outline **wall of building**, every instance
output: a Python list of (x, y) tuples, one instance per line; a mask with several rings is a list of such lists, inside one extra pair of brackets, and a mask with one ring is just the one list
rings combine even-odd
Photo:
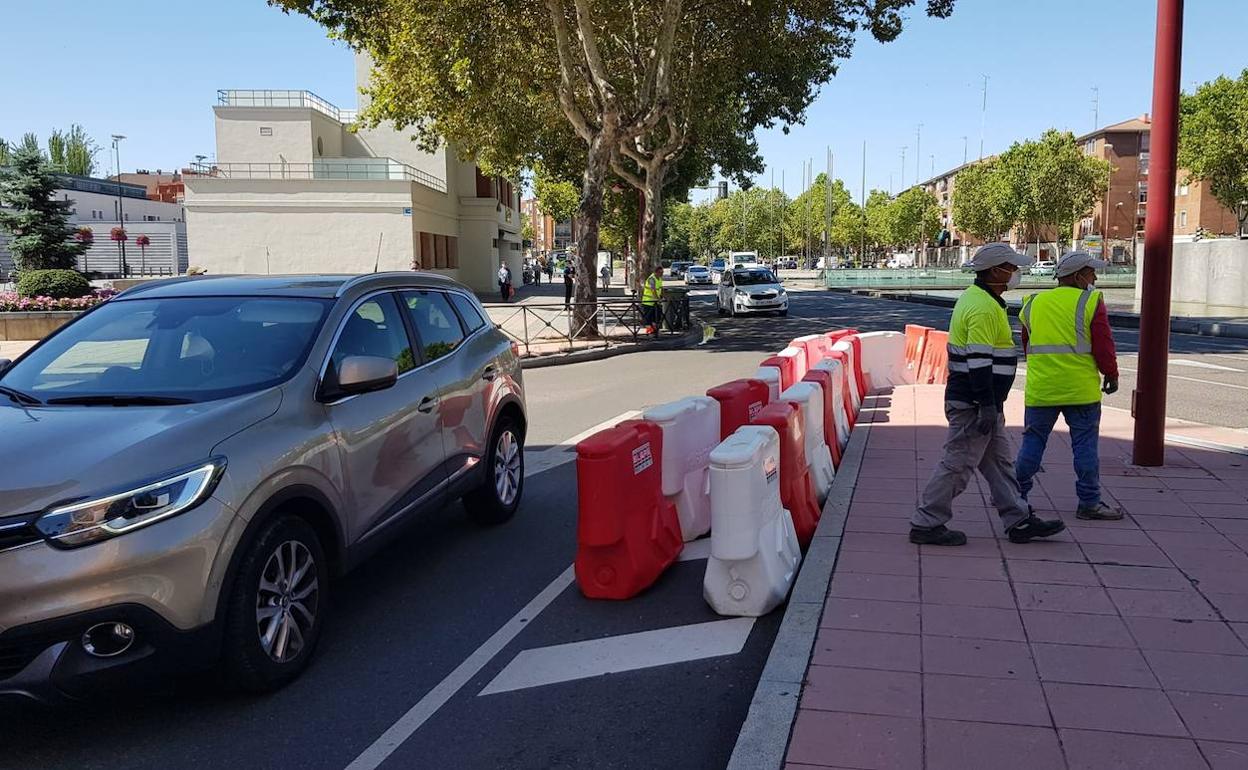
[[(62, 200), (74, 202), (71, 211), (71, 221), (85, 225), (96, 226), (107, 222), (117, 225), (118, 197), (97, 193), (61, 189), (56, 191), (55, 196)], [(124, 197), (121, 202), (127, 228), (150, 218), (156, 221), (182, 221), (185, 217), (184, 206), (180, 204), (137, 198)]]
[[(1175, 242), (1173, 249), (1172, 286), (1171, 297), (1173, 302), (1195, 303), (1230, 308), (1248, 308), (1248, 241), (1228, 238), (1190, 242)], [(1143, 281), (1136, 281), (1136, 300), (1140, 299)], [(1147, 270), (1147, 253), (1142, 258), (1145, 275)]]
[[(1187, 184), (1180, 182), (1175, 199), (1175, 235), (1188, 236), (1195, 234), (1198, 228), (1202, 228), (1211, 235), (1232, 235), (1237, 233), (1238, 222), (1233, 211), (1222, 205), (1213, 195), (1208, 181), (1193, 181)], [(1181, 180), (1187, 178), (1181, 170), (1177, 178)]]
[[(214, 110), (215, 119), (217, 159), (223, 163), (280, 163), (283, 157), (287, 163), (311, 164), (315, 150), (312, 127), (313, 116), (321, 116), (310, 108), (268, 108), (217, 106)], [(261, 128), (271, 129), (271, 135), (261, 135)]]
[(317, 111), (311, 111), (310, 129), (312, 140), (312, 153), (315, 158), (334, 158), (343, 157), (343, 136), (345, 132), (341, 123)]

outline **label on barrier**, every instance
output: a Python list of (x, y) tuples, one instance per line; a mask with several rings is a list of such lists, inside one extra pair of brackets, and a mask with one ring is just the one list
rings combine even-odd
[(764, 467), (766, 480), (770, 483), (774, 482), (778, 475), (778, 467), (777, 462), (774, 456), (768, 455), (765, 460)]
[(749, 405), (748, 411), (749, 415), (749, 419), (752, 421), (757, 415), (761, 410), (763, 406), (763, 402), (754, 402)]
[(653, 461), (650, 443), (646, 442), (632, 451), (632, 458), (634, 475), (638, 475), (652, 466)]

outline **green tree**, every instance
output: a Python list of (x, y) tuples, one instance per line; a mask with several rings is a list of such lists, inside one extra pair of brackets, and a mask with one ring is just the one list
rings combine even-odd
[(521, 236), (523, 241), (532, 244), (535, 240), (535, 231), (533, 223), (528, 216), (528, 215), (521, 212)]
[(1000, 241), (1017, 221), (1020, 204), (1014, 188), (1009, 184), (1005, 174), (1001, 173), (994, 158), (971, 165), (959, 172), (955, 178), (952, 203), (952, 218), (957, 228), (985, 241)]
[(895, 212), (891, 204), (893, 200), (886, 191), (876, 189), (870, 191), (866, 200), (865, 211), (866, 230), (865, 235), (867, 252), (875, 252), (882, 248), (895, 243), (895, 227), (893, 219)]
[(1248, 221), (1248, 68), (1235, 80), (1223, 76), (1202, 85), (1192, 94), (1184, 94), (1181, 99), (1178, 164), (1189, 172), (1189, 180), (1208, 181), (1213, 195), (1223, 205), (1236, 214), (1239, 235), (1245, 234)]
[(843, 209), (852, 205), (852, 198), (841, 179), (833, 179), (830, 184), (831, 217), (829, 214), (829, 182), (826, 173), (819, 173), (808, 189), (794, 199), (789, 209), (787, 218), (791, 235), (790, 248), (799, 253), (822, 256), (826, 237), (830, 245), (846, 246), (844, 227), (849, 223), (842, 217), (842, 231), (838, 238), (835, 225), (838, 213)]
[(891, 240), (893, 245), (913, 247), (916, 254), (920, 244), (934, 240), (940, 229), (940, 209), (936, 196), (918, 187), (913, 187), (904, 191), (889, 203), (890, 214)]
[(68, 221), (73, 202), (55, 199), (54, 193), (59, 183), (37, 146), (32, 149), (24, 144), (12, 155), (10, 165), (0, 169), (0, 227), (12, 236), (8, 245), (18, 272), (40, 269), (74, 269), (77, 257), (86, 251), (88, 245), (75, 239), (76, 230)]
[(12, 151), (11, 147), (8, 141), (0, 138), (0, 166), (8, 165), (11, 161)]
[(534, 189), (540, 210), (557, 222), (561, 222), (572, 219), (579, 205), (579, 194), (574, 184), (568, 181), (553, 178), (545, 169), (539, 167), (534, 174)]

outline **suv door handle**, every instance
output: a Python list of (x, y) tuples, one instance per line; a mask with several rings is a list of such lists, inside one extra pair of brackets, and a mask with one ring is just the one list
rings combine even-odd
[(497, 376), (497, 368), (493, 365), (489, 365), (484, 370), (480, 379), (487, 381), (493, 381)]
[(419, 412), (426, 413), (430, 413), (436, 405), (437, 401), (433, 396), (427, 396), (421, 400), (421, 401), (417, 408)]

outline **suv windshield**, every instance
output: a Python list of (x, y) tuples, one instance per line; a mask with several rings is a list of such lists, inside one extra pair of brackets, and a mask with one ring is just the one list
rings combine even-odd
[(761, 269), (756, 269), (752, 270), (737, 270), (733, 272), (735, 284), (739, 286), (748, 285), (775, 284), (776, 280), (769, 270)]
[(318, 299), (251, 297), (204, 297), (198, 298), (115, 300), (107, 302), (43, 343), (2, 375), (0, 385), (51, 404), (135, 405), (205, 401), (262, 389), (284, 381), (302, 366), (331, 301)]

